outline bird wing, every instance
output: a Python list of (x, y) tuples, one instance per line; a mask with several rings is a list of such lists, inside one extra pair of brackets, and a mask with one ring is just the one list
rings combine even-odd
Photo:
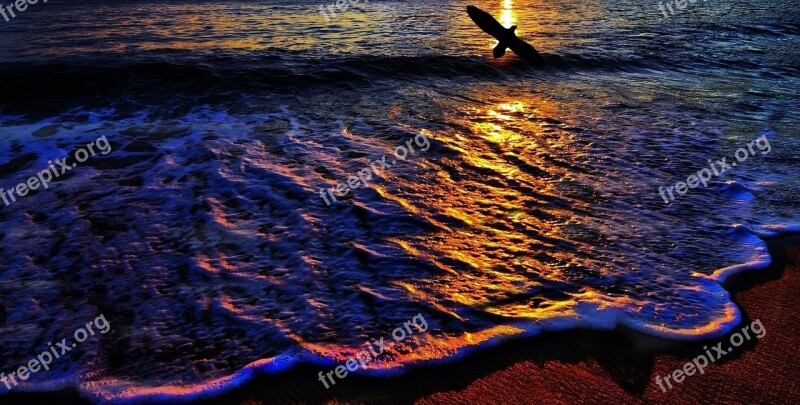
[(494, 59), (502, 57), (505, 53), (507, 46), (504, 42), (499, 42), (497, 46), (493, 49), (493, 55)]
[(537, 65), (544, 65), (545, 61), (534, 47), (528, 43), (518, 38), (516, 38), (507, 44), (510, 49), (517, 55), (521, 58), (529, 62), (533, 63)]
[(496, 19), (486, 12), (474, 6), (471, 5), (467, 7), (467, 11), (470, 17), (475, 23), (479, 27), (485, 32), (499, 40), (507, 36), (506, 34), (506, 30)]

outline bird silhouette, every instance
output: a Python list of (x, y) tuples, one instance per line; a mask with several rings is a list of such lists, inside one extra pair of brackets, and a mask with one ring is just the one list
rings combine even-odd
[(507, 48), (511, 49), (516, 55), (525, 60), (538, 66), (544, 65), (545, 61), (532, 45), (518, 38), (515, 33), (517, 26), (513, 26), (507, 29), (502, 26), (496, 19), (486, 12), (472, 5), (467, 7), (467, 12), (470, 17), (475, 23), (479, 27), (485, 32), (497, 39), (499, 42), (493, 51), (494, 58), (498, 58), (504, 55)]

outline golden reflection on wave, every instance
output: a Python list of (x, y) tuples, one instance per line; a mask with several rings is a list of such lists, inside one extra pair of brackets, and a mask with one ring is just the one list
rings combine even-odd
[[(536, 294), (544, 286), (575, 281), (576, 269), (604, 267), (591, 256), (592, 246), (575, 239), (575, 229), (582, 230), (590, 225), (578, 221), (574, 208), (585, 208), (586, 202), (567, 200), (564, 180), (580, 174), (574, 174), (579, 145), (574, 144), (574, 136), (559, 119), (564, 113), (559, 104), (542, 96), (501, 100), (488, 104), (461, 105), (458, 112), (448, 117), (450, 127), (460, 129), (449, 133), (432, 133), (428, 136), (459, 152), (459, 159), (419, 162), (428, 178), (397, 179), (399, 192), (391, 194), (391, 199), (435, 226), (439, 230), (419, 238), (393, 241), (408, 253), (425, 258), (443, 271), (434, 278), (414, 281), (414, 289), (406, 283), (402, 286), (410, 294), (425, 302), (445, 302), (449, 313), (458, 314), (460, 308), (471, 308), (502, 316), (537, 320), (558, 317), (576, 318), (575, 305), (579, 302), (592, 302), (598, 307), (603, 306), (602, 295), (576, 285), (575, 290), (547, 296)], [(499, 89), (476, 89), (471, 98), (482, 99), (487, 94), (499, 94)], [(425, 207), (415, 206), (414, 201), (425, 201)], [(383, 190), (384, 197), (390, 195), (389, 190)]]
[(516, 15), (513, 9), (513, 0), (504, 0), (503, 3), (499, 22), (505, 27), (508, 28), (516, 24), (517, 20)]
[[(503, 27), (508, 28), (516, 24), (517, 20), (516, 14), (513, 8), (513, 0), (503, 0), (501, 5), (500, 14), (498, 21)], [(491, 46), (493, 48), (500, 42), (496, 40), (490, 40)], [(518, 34), (522, 31), (518, 28), (516, 32)]]

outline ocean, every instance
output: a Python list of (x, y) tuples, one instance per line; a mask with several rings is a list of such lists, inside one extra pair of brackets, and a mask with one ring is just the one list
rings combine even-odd
[[(620, 326), (679, 341), (717, 338), (738, 326), (743, 316), (721, 284), (731, 274), (769, 265), (764, 237), (800, 230), (800, 112), (800, 3), (770, 0), (695, 2), (673, 14), (661, 12), (656, 1), (368, 1), (332, 13), (332, 1), (52, 1), (36, 3), (0, 26), (0, 185), (5, 191), (0, 207), (0, 369), (9, 374), (102, 314), (111, 326), (109, 333), (96, 333), (11, 390), (38, 391), (74, 387), (95, 403), (125, 403), (146, 400), (189, 400), (237, 387), (258, 372), (279, 373), (304, 362), (329, 370), (420, 314), (429, 328), (408, 336), (357, 374), (393, 376), (419, 365), (454, 362), (466, 354), (506, 339), (574, 328), (611, 329)], [(510, 54), (494, 61), (490, 54), (496, 41), (479, 30), (465, 13), (468, 3), (481, 7), (538, 49), (548, 65), (534, 68)], [(28, 181), (48, 170), (52, 178), (46, 189)]]

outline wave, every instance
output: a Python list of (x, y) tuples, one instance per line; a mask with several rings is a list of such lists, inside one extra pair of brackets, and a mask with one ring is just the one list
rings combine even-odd
[(0, 65), (0, 108), (12, 112), (37, 103), (73, 99), (86, 99), (138, 94), (149, 95), (169, 93), (184, 94), (189, 96), (211, 91), (286, 91), (290, 89), (310, 89), (322, 86), (354, 88), (385, 80), (403, 80), (421, 78), (433, 80), (500, 80), (521, 75), (546, 77), (558, 71), (600, 70), (605, 71), (630, 71), (668, 67), (666, 61), (638, 58), (595, 57), (573, 54), (545, 55), (550, 64), (542, 69), (537, 69), (517, 59), (509, 58), (501, 65), (481, 57), (449, 56), (383, 56), (347, 57), (330, 60), (293, 59), (274, 51), (258, 57), (220, 57), (203, 60), (122, 62), (118, 60), (95, 60), (80, 62), (50, 62), (42, 64), (8, 63)]
[[(300, 103), (245, 116), (200, 106), (179, 120), (155, 123), (146, 112), (120, 120), (113, 112), (85, 111), (85, 123), (56, 118), (57, 128), (39, 132), (35, 143), (17, 134), (46, 124), (25, 125), (0, 134), (10, 140), (6, 154), (24, 157), (5, 169), (20, 175), (5, 180), (12, 184), (53, 157), (63, 156), (78, 136), (81, 143), (107, 132), (115, 151), (105, 159), (92, 160), (57, 189), (28, 197), (32, 203), (0, 212), (3, 229), (27, 229), (0, 235), (4, 253), (5, 277), (29, 277), (68, 283), (64, 291), (49, 291), (45, 282), (5, 300), (15, 318), (41, 320), (71, 310), (28, 304), (36, 295), (66, 297), (84, 311), (100, 309), (119, 332), (116, 341), (92, 346), (87, 360), (66, 364), (45, 382), (30, 382), (23, 390), (48, 390), (72, 386), (96, 403), (187, 402), (236, 388), (260, 373), (278, 373), (302, 363), (330, 368), (355, 352), (358, 344), (396, 326), (405, 313), (424, 312), (437, 333), (361, 374), (392, 377), (416, 366), (458, 361), (465, 355), (511, 338), (575, 328), (610, 329), (620, 326), (671, 339), (700, 340), (717, 336), (738, 325), (742, 316), (720, 284), (731, 273), (765, 267), (770, 261), (761, 237), (797, 227), (722, 226), (727, 217), (700, 224), (691, 223), (698, 210), (708, 219), (718, 200), (686, 200), (669, 216), (656, 195), (653, 209), (637, 211), (633, 207), (651, 199), (624, 195), (646, 187), (616, 188), (612, 176), (634, 182), (647, 167), (629, 164), (640, 153), (658, 153), (647, 131), (629, 132), (622, 142), (637, 148), (615, 148), (618, 160), (586, 159), (526, 143), (547, 141), (568, 142), (575, 137), (551, 116), (530, 118), (518, 105), (492, 106), (480, 114), (464, 106), (460, 120), (446, 123), (460, 131), (397, 125), (383, 131), (357, 125), (365, 114), (340, 113), (344, 129), (328, 132), (307, 115), (308, 105)], [(385, 152), (378, 135), (395, 145), (415, 133), (427, 133), (434, 145), (419, 162), (363, 191), (349, 203), (328, 209), (321, 206), (316, 188), (362, 167), (359, 157)], [(677, 242), (684, 250), (723, 228), (734, 244), (716, 243), (694, 258), (688, 251), (660, 250)], [(713, 272), (707, 259), (715, 248), (743, 252), (742, 264)], [(515, 116), (515, 133), (496, 134), (489, 123)], [(715, 133), (692, 133), (692, 142), (717, 139)], [(471, 190), (472, 198), (448, 198), (452, 190)], [(53, 230), (71, 237), (51, 247)], [(758, 188), (739, 181), (735, 188), (758, 194)], [(567, 171), (578, 179), (549, 182)], [(103, 258), (92, 264), (74, 260), (80, 257)], [(614, 135), (601, 135), (598, 141), (617, 142)], [(30, 348), (13, 346), (13, 353), (27, 353)], [(599, 169), (579, 171), (585, 161)], [(50, 328), (71, 324), (56, 318)], [(424, 179), (426, 165), (437, 177)], [(80, 378), (93, 370), (94, 380)], [(594, 194), (599, 189), (615, 198)], [(450, 152), (444, 160), (434, 154)]]
[[(538, 336), (544, 333), (583, 328), (605, 331), (622, 327), (659, 337), (679, 340), (702, 341), (721, 336), (740, 325), (743, 319), (737, 306), (731, 302), (726, 306), (730, 318), (723, 323), (715, 323), (700, 334), (696, 331), (690, 332), (654, 328), (632, 321), (621, 311), (606, 311), (603, 317), (594, 314), (597, 308), (588, 306), (579, 311), (588, 317), (582, 320), (570, 317), (552, 318), (536, 326), (524, 323), (502, 324), (473, 333), (466, 340), (459, 337), (443, 337), (422, 341), (426, 355), (422, 358), (409, 355), (392, 362), (371, 364), (368, 368), (356, 370), (353, 374), (382, 378), (389, 378), (403, 375), (415, 368), (455, 363), (472, 354), (498, 345), (510, 340)], [(146, 386), (122, 379), (106, 378), (102, 380), (81, 383), (69, 377), (65, 377), (46, 382), (29, 384), (16, 390), (26, 392), (48, 392), (76, 388), (81, 397), (97, 404), (188, 403), (200, 400), (208, 400), (241, 387), (259, 376), (280, 374), (299, 366), (319, 367), (323, 371), (331, 370), (342, 364), (344, 358), (355, 355), (355, 350), (345, 347), (307, 347), (300, 350), (290, 350), (277, 356), (253, 361), (232, 374), (216, 378), (205, 382), (176, 385)], [(718, 287), (734, 274), (762, 269), (772, 264), (763, 239), (789, 234), (800, 234), (800, 224), (764, 226), (754, 230), (746, 227), (736, 227), (734, 231), (754, 245), (760, 257), (749, 262), (721, 269), (712, 276), (696, 275), (707, 279)], [(707, 292), (726, 295), (726, 291), (721, 288), (708, 288)]]

